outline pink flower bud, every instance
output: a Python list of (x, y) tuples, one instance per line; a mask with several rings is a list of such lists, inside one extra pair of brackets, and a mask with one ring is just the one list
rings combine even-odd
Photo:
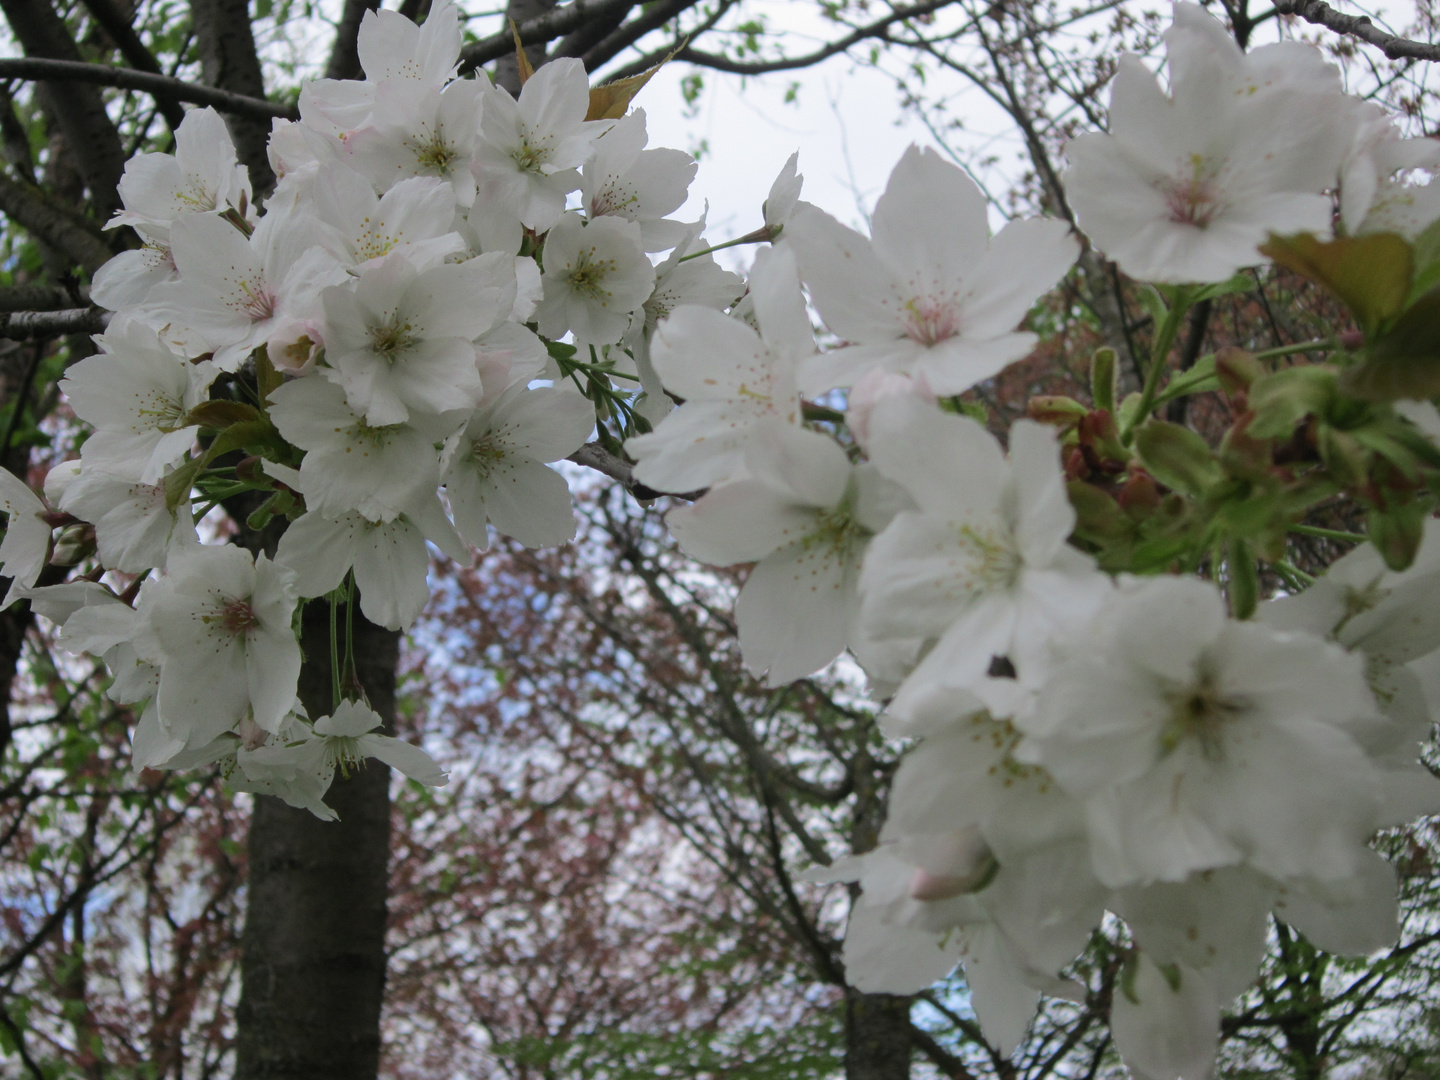
[(850, 390), (848, 397), (846, 421), (858, 441), (863, 445), (868, 441), (868, 424), (871, 413), (878, 403), (886, 398), (904, 395), (912, 396), (932, 405), (937, 402), (937, 397), (924, 375), (914, 376), (891, 372), (881, 368), (874, 368), (861, 377)]
[(267, 341), (267, 350), (272, 364), (279, 371), (295, 376), (305, 375), (313, 368), (323, 346), (323, 337), (314, 324), (307, 320), (290, 319), (280, 323)]

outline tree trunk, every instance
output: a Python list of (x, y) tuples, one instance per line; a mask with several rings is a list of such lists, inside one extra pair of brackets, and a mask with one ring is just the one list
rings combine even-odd
[(847, 987), (845, 1003), (845, 1080), (909, 1080), (912, 1046), (910, 1015), (912, 998), (883, 994), (865, 994)]
[[(192, 0), (191, 8), (204, 82), (208, 85), (262, 99), (266, 96), (263, 75), (252, 31), (248, 0)], [(276, 182), (269, 163), (267, 149), (271, 123), (253, 117), (229, 115), (226, 120), (233, 137), (239, 161), (246, 165), (257, 202), (267, 196)]]
[[(269, 796), (257, 796), (250, 831), (247, 912), (242, 941), (242, 990), (237, 1016), (237, 1080), (365, 1080), (377, 1075), (380, 1047), (379, 1025), (385, 979), (385, 934), (390, 820), (389, 767), (373, 761), (347, 778), (337, 778), (325, 800), (340, 814), (339, 822), (325, 822)], [(354, 654), (362, 686), (388, 729), (393, 721), (399, 634), (369, 624), (356, 613)], [(300, 697), (313, 718), (332, 712), (328, 607), (319, 601), (306, 610), (303, 643), (307, 661), (300, 675)]]

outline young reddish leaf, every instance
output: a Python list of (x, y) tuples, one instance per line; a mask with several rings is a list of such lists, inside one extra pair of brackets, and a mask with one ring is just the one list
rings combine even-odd
[(1398, 234), (1378, 233), (1323, 242), (1308, 233), (1285, 237), (1273, 235), (1259, 250), (1281, 265), (1325, 286), (1347, 306), (1367, 333), (1374, 333), (1383, 322), (1401, 311), (1407, 298), (1413, 270), (1413, 256), (1410, 246)]

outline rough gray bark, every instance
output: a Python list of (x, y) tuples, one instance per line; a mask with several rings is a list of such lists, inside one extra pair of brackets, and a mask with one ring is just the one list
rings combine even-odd
[(0, 173), (0, 210), (15, 223), (26, 229), (38, 240), (62, 254), (67, 259), (92, 274), (111, 257), (112, 251), (94, 224), (37, 186), (27, 184)]
[[(125, 163), (125, 151), (116, 128), (107, 115), (100, 89), (92, 85), (58, 81), (37, 83), (36, 92), (52, 131), (62, 134), (87, 187), (92, 204), (103, 221), (120, 207), (117, 188)], [(0, 7), (27, 56), (76, 61), (83, 60), (62, 19), (47, 0), (0, 0)]]
[(379, 0), (346, 0), (339, 23), (336, 28), (336, 37), (326, 69), (324, 79), (345, 80), (358, 78), (361, 74), (361, 66), (358, 54), (358, 39), (359, 29), (366, 13), (378, 9), (380, 5)]
[[(191, 13), (201, 60), (203, 81), (209, 85), (253, 98), (265, 98), (264, 81), (252, 31), (248, 0), (192, 0)], [(275, 179), (266, 154), (271, 123), (250, 116), (231, 115), (228, 120), (239, 160), (247, 166), (256, 198), (261, 198), (273, 188)]]
[(908, 1080), (911, 1066), (912, 1040), (910, 1013), (912, 998), (881, 994), (865, 994), (847, 987), (845, 1003), (845, 1032), (846, 1038), (845, 1071), (846, 1080)]
[[(385, 980), (385, 933), (390, 821), (389, 768), (373, 761), (347, 778), (336, 780), (325, 800), (340, 814), (339, 822), (323, 822), (270, 796), (257, 796), (249, 834), (248, 905), (242, 940), (242, 990), (237, 1016), (235, 1080), (363, 1080), (377, 1076), (380, 1047), (380, 1016)], [(388, 728), (393, 719), (399, 635), (356, 618), (355, 658), (362, 685)], [(306, 612), (302, 642), (307, 660), (301, 674), (300, 697), (312, 717), (332, 712), (327, 606), (314, 602)]]

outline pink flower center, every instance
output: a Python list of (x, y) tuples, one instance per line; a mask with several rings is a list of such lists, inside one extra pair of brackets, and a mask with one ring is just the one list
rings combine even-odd
[(260, 624), (258, 617), (247, 600), (233, 599), (219, 613), (220, 625), (225, 631), (236, 636), (246, 636)]
[(1204, 228), (1212, 221), (1222, 207), (1213, 174), (1201, 155), (1192, 155), (1189, 164), (1189, 176), (1170, 180), (1164, 186), (1165, 201), (1171, 222)]
[(905, 302), (905, 328), (907, 336), (913, 340), (927, 346), (933, 346), (960, 333), (960, 318), (955, 305), (932, 298), (916, 298)]
[(265, 288), (254, 288), (247, 282), (242, 284), (241, 288), (244, 298), (238, 307), (253, 321), (263, 321), (273, 318), (276, 300), (274, 293)]

